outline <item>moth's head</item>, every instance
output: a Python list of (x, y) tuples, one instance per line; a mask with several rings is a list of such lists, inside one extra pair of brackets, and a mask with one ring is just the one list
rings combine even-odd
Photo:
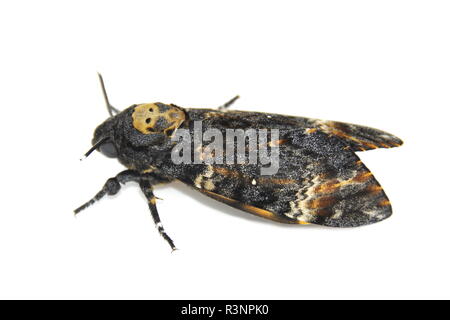
[(93, 148), (97, 150), (107, 157), (114, 158), (118, 157), (118, 150), (117, 145), (115, 139), (115, 130), (117, 122), (117, 116), (112, 116), (114, 117), (109, 118), (101, 124), (95, 129), (94, 134), (92, 141)]
[(186, 120), (186, 115), (183, 109), (174, 105), (169, 105), (157, 102), (134, 105), (115, 115), (109, 118), (96, 128), (92, 141), (93, 147), (103, 154), (108, 157), (114, 158), (118, 157), (119, 153), (128, 148), (133, 148), (146, 147), (154, 145), (163, 144), (170, 141), (171, 137), (174, 132)]
[(125, 153), (128, 153), (128, 158), (132, 159), (142, 147), (161, 146), (171, 141), (171, 137), (174, 132), (186, 119), (186, 113), (183, 109), (172, 104), (156, 103), (148, 103), (133, 105), (122, 111), (115, 109), (109, 102), (102, 76), (98, 74), (103, 94), (110, 117), (96, 128), (92, 142), (92, 146), (85, 156), (86, 157), (96, 149), (107, 157), (117, 158), (121, 159), (121, 155), (126, 156)]

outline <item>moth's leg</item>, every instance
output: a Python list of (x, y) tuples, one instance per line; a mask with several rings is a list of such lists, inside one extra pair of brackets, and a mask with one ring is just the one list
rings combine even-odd
[[(141, 179), (140, 184), (141, 189), (147, 199), (149, 208), (153, 219), (156, 226), (161, 236), (168, 242), (172, 249), (172, 251), (176, 250), (173, 240), (169, 237), (165, 231), (160, 219), (157, 209), (156, 204), (156, 199), (153, 193), (153, 187), (152, 182), (158, 182), (156, 181), (150, 181), (155, 178), (150, 176), (150, 179), (144, 179), (146, 178)], [(166, 180), (161, 182), (167, 182)]]
[(131, 170), (124, 170), (114, 177), (107, 180), (103, 187), (92, 199), (73, 211), (76, 214), (90, 206), (102, 198), (106, 195), (113, 195), (117, 194), (121, 187), (121, 185), (131, 181), (139, 182), (141, 176), (138, 172)]
[(236, 100), (240, 98), (240, 96), (238, 95), (236, 96), (224, 104), (218, 107), (218, 109), (219, 111), (223, 111), (230, 107)]

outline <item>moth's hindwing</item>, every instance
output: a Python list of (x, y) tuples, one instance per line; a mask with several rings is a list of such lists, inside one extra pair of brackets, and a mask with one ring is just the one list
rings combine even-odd
[(237, 208), (265, 218), (284, 223), (316, 224), (337, 227), (355, 227), (380, 221), (390, 216), (392, 212), (390, 203), (382, 188), (370, 172), (352, 150), (338, 138), (317, 130), (309, 133), (291, 130), (280, 133), (279, 147), (280, 151), (278, 172), (271, 176), (260, 176), (260, 165), (225, 165), (213, 164), (193, 165), (183, 170), (177, 178), (208, 196)]

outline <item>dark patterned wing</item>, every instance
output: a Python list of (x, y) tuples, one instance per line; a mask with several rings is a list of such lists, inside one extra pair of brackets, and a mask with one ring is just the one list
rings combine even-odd
[(307, 224), (309, 223), (335, 227), (354, 227), (374, 223), (388, 218), (392, 212), (390, 203), (382, 188), (370, 172), (352, 150), (338, 137), (331, 136), (319, 130), (301, 131), (281, 131), (278, 143), (280, 151), (278, 172), (271, 176), (260, 176), (260, 165), (229, 165), (207, 164), (186, 166), (172, 175), (181, 181), (197, 189), (208, 196), (237, 208), (278, 222)]
[(359, 125), (333, 121), (327, 121), (310, 118), (289, 116), (274, 114), (253, 112), (237, 111), (233, 111), (221, 112), (216, 110), (204, 109), (190, 109), (189, 114), (196, 120), (202, 120), (208, 122), (211, 127), (217, 127), (214, 125), (227, 125), (231, 128), (240, 128), (244, 129), (253, 128), (266, 128), (296, 130), (300, 129), (308, 133), (317, 130), (338, 138), (353, 151), (364, 151), (379, 148), (389, 148), (401, 146), (403, 143), (401, 139), (389, 133), (376, 129)]
[(391, 134), (380, 130), (368, 127), (352, 124), (340, 122), (316, 120), (315, 123), (316, 128), (324, 132), (337, 137), (343, 141), (354, 151), (363, 151), (381, 148), (387, 148), (398, 147), (403, 144), (402, 140)]

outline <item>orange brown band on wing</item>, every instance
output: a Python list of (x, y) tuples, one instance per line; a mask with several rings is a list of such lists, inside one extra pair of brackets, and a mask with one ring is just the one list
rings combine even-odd
[(306, 223), (302, 223), (298, 221), (281, 216), (269, 211), (252, 206), (241, 202), (237, 200), (229, 198), (225, 196), (209, 191), (202, 189), (198, 189), (203, 193), (214, 199), (229, 205), (236, 208), (253, 214), (274, 221), (283, 223), (294, 224), (308, 224)]
[[(368, 148), (369, 149), (375, 149), (379, 148), (379, 146), (375, 144), (365, 141), (359, 139), (351, 136), (341, 131), (337, 130), (332, 130), (331, 133), (346, 140), (353, 140), (351, 141), (358, 143), (356, 144), (361, 144)], [(364, 147), (359, 148), (363, 151), (364, 149)]]
[(224, 176), (231, 177), (238, 177), (240, 176), (238, 172), (234, 171), (231, 170), (226, 168), (220, 167), (212, 167), (212, 170), (216, 173)]
[(338, 137), (350, 145), (353, 151), (362, 151), (380, 148), (391, 148), (400, 146), (404, 143), (400, 139), (391, 134), (377, 129), (341, 122), (316, 120), (315, 123), (320, 130), (331, 135)]
[(274, 147), (282, 145), (286, 143), (288, 141), (285, 139), (280, 139), (282, 140), (271, 141), (268, 143), (266, 144), (270, 147)]

